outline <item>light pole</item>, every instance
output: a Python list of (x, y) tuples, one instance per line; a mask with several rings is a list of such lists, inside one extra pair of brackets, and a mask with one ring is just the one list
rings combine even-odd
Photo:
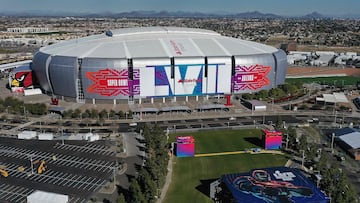
[(263, 116), (262, 124), (264, 125), (265, 123), (265, 113)]
[(334, 153), (334, 141), (335, 133), (332, 133), (331, 144), (331, 153)]
[(64, 145), (64, 141), (63, 128), (61, 128), (61, 135), (62, 141), (62, 145)]
[(32, 155), (30, 155), (31, 169), (31, 175), (34, 174), (34, 171), (33, 168), (34, 170), (33, 161)]
[(227, 126), (229, 129), (229, 122), (227, 122)]
[(302, 167), (303, 169), (304, 167), (304, 162), (305, 154), (305, 150), (301, 150), (300, 149), (300, 153), (302, 151), (302, 165), (301, 163)]
[(116, 169), (117, 165), (113, 167), (113, 178), (114, 184), (113, 185), (115, 189), (116, 187)]
[(289, 143), (288, 134), (287, 132), (286, 137), (286, 148), (285, 148), (287, 151), (288, 147), (288, 141)]

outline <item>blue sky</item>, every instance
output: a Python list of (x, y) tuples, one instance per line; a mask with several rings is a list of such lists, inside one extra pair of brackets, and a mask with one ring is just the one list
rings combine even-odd
[(290, 16), (307, 14), (316, 11), (323, 14), (336, 16), (346, 14), (360, 14), (360, 0), (0, 0), (0, 11), (17, 11), (17, 12), (33, 10), (50, 11), (85, 12), (98, 13), (107, 11), (116, 13), (119, 12), (143, 10), (150, 11), (159, 11), (163, 10), (172, 11), (185, 11), (211, 13), (237, 13), (251, 11), (259, 11), (265, 13), (271, 13)]

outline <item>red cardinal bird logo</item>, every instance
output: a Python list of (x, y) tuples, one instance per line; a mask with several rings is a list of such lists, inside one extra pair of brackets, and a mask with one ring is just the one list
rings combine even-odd
[(11, 87), (22, 87), (27, 88), (33, 85), (32, 77), (30, 72), (16, 72), (12, 77)]

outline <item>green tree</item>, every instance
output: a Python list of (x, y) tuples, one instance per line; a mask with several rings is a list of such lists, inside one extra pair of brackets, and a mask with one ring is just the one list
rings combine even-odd
[(268, 90), (260, 90), (257, 94), (258, 99), (260, 99), (264, 100), (268, 98), (269, 94), (268, 95)]
[(285, 84), (281, 86), (281, 89), (286, 93), (284, 94), (288, 94), (292, 95), (296, 94), (296, 93), (298, 89), (296, 85), (289, 83), (285, 83)]
[(137, 180), (136, 179), (132, 179), (130, 183), (129, 189), (130, 197), (130, 202), (133, 203), (145, 203), (146, 201), (144, 194), (143, 194), (140, 186)]
[(151, 177), (147, 170), (144, 168), (140, 170), (138, 179), (139, 181), (139, 185), (140, 185), (145, 198), (147, 201), (148, 202), (154, 202), (155, 199), (154, 198), (156, 195), (157, 187), (154, 181)]
[(126, 203), (126, 201), (124, 195), (121, 193), (118, 197), (116, 201), (116, 203)]
[(307, 141), (307, 136), (306, 134), (302, 134), (299, 140), (299, 149), (302, 150), (307, 150), (307, 144), (308, 146)]
[(72, 114), (72, 118), (80, 118), (81, 110), (79, 109), (75, 109)]
[(121, 110), (117, 113), (119, 114), (119, 118), (124, 118), (125, 117), (125, 113)]
[(90, 113), (90, 117), (94, 119), (99, 117), (99, 113), (98, 110), (94, 109), (91, 109)]
[(253, 98), (253, 94), (245, 93), (243, 95), (242, 93), (242, 98), (246, 100), (252, 100)]
[(82, 113), (82, 118), (85, 119), (90, 117), (91, 112), (87, 109)]
[(72, 114), (73, 114), (73, 110), (72, 109), (68, 109), (70, 110), (64, 111), (63, 116), (66, 118), (71, 118)]
[(114, 118), (116, 113), (112, 108), (109, 113), (109, 117), (112, 118)]
[(102, 109), (104, 110), (100, 111), (99, 116), (99, 118), (106, 119), (107, 119), (108, 114), (106, 113), (108, 113), (106, 109)]
[(297, 143), (296, 142), (297, 137), (296, 130), (294, 127), (290, 126), (288, 129), (288, 139), (289, 139), (288, 143), (288, 147), (292, 149), (294, 149), (294, 145), (295, 147)]

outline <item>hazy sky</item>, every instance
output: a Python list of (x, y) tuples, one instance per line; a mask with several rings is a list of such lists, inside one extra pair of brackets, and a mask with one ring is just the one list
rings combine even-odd
[(360, 0), (0, 0), (0, 11), (27, 11), (32, 10), (51, 11), (86, 12), (96, 13), (108, 11), (114, 13), (119, 12), (143, 10), (150, 11), (150, 10), (157, 11), (167, 10), (168, 11), (195, 11), (207, 13), (237, 13), (251, 11), (259, 11), (265, 13), (272, 13), (282, 15), (290, 15), (290, 16), (307, 14), (316, 11), (323, 14), (330, 15), (355, 14), (360, 14)]

